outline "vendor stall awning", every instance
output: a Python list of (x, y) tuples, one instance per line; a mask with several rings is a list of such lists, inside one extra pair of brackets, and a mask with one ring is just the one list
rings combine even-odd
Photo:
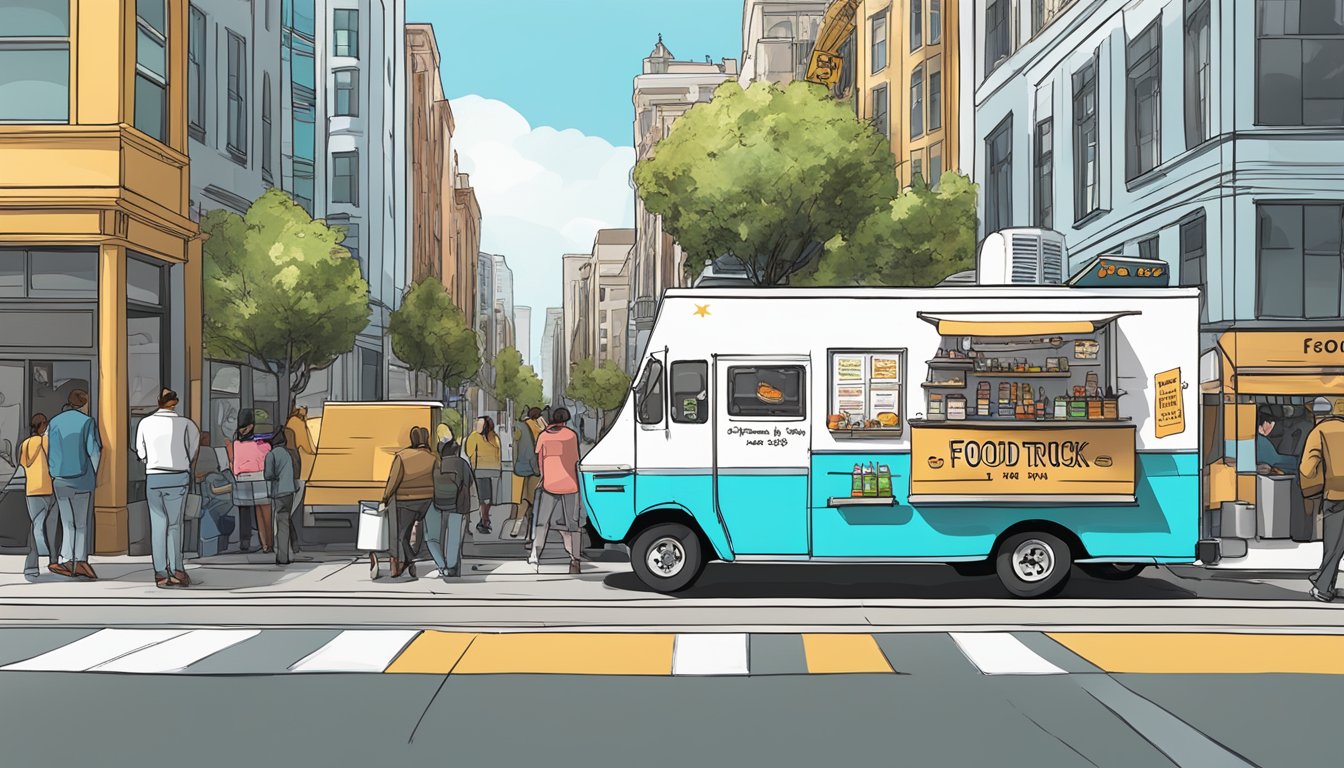
[(918, 313), (920, 318), (935, 325), (942, 336), (1006, 337), (1017, 336), (1043, 336), (1093, 333), (1122, 316), (1138, 314), (1138, 311), (1106, 314), (1086, 313), (942, 313), (938, 314)]
[(1326, 373), (1308, 373), (1290, 372), (1266, 373), (1243, 373), (1239, 371), (1235, 374), (1235, 385), (1237, 394), (1252, 395), (1300, 396), (1344, 395), (1344, 372)]

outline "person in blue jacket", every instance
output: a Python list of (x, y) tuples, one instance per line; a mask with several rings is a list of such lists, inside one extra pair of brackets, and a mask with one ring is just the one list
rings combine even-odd
[(96, 574), (88, 563), (92, 500), (102, 447), (94, 419), (88, 414), (90, 399), (87, 390), (77, 389), (71, 392), (64, 410), (50, 420), (47, 431), (49, 447), (48, 459), (62, 532), (60, 562), (48, 566), (52, 572), (62, 576), (97, 580)]
[(1298, 457), (1281, 454), (1268, 438), (1276, 426), (1277, 420), (1272, 410), (1262, 408), (1257, 411), (1257, 433), (1255, 443), (1257, 468), (1269, 467), (1285, 474), (1297, 474), (1299, 462)]

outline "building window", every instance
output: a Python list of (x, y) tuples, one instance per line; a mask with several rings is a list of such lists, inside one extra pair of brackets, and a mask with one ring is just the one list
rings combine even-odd
[(1159, 253), (1159, 237), (1155, 235), (1138, 242), (1138, 255), (1140, 259), (1151, 260), (1157, 260), (1160, 258)]
[(910, 33), (910, 50), (914, 51), (922, 47), (922, 12), (923, 0), (910, 0), (909, 7), (910, 5), (909, 29)]
[(165, 0), (136, 0), (136, 68), (134, 106), (134, 126), (147, 135), (166, 143), (168, 126), (167, 93), (168, 88), (167, 47), (167, 16)]
[(1034, 175), (1035, 225), (1045, 229), (1053, 229), (1053, 117), (1037, 122), (1035, 134), (1035, 171)]
[(17, 122), (67, 122), (69, 118), (70, 85), (69, 16), (70, 7), (67, 0), (12, 0), (5, 4), (6, 20), (0, 27), (0, 123)]
[(358, 205), (358, 151), (334, 153), (332, 157), (333, 178), (332, 185), (332, 202)]
[(708, 422), (709, 417), (708, 406), (708, 364), (704, 361), (678, 361), (671, 364), (671, 398), (672, 420), (677, 423), (703, 424)]
[(929, 19), (928, 44), (935, 45), (941, 42), (942, 23), (941, 10), (941, 0), (929, 0)]
[(985, 203), (985, 233), (992, 233), (1011, 226), (1012, 218), (1012, 117), (1010, 113), (987, 137), (985, 145), (987, 173)]
[(358, 116), (359, 112), (358, 71), (353, 69), (343, 69), (334, 71), (335, 95), (335, 116)]
[(1151, 24), (1127, 46), (1127, 86), (1128, 94), (1127, 117), (1127, 179), (1133, 179), (1155, 168), (1160, 163), (1161, 139), (1160, 79), (1161, 75), (1160, 38), (1160, 19)]
[(656, 358), (651, 358), (639, 383), (635, 388), (638, 420), (641, 425), (661, 424), (664, 418), (663, 364)]
[(884, 12), (871, 19), (871, 46), (872, 72), (877, 73), (886, 67), (888, 63), (888, 24), (889, 12)]
[(1032, 31), (1033, 37), (1051, 23), (1073, 4), (1075, 0), (1032, 0)]
[(928, 179), (931, 187), (936, 188), (940, 180), (943, 171), (942, 156), (942, 142), (933, 145), (930, 149), (930, 154), (928, 172)]
[[(1207, 279), (1206, 268), (1206, 217), (1202, 210), (1180, 222), (1180, 285), (1184, 287), (1194, 287), (1205, 288)], [(1208, 322), (1207, 296), (1201, 293), (1201, 322)]]
[(1074, 133), (1073, 137), (1075, 220), (1080, 220), (1100, 208), (1100, 197), (1098, 144), (1097, 89), (1096, 75), (1097, 63), (1095, 59), (1073, 75), (1073, 103)]
[(1341, 274), (1344, 270), (1344, 250), (1341, 246), (1341, 230), (1344, 219), (1344, 204), (1263, 204), (1258, 206), (1258, 300), (1257, 315), (1262, 318), (1315, 319), (1344, 317), (1341, 307)]
[(272, 174), (273, 134), (271, 100), (271, 86), (269, 73), (263, 73), (262, 100), (262, 149), (261, 168), (263, 176), (269, 182)]
[(1197, 146), (1210, 138), (1211, 122), (1211, 87), (1210, 8), (1209, 0), (1186, 0), (1185, 43), (1185, 128), (1187, 149)]
[(1010, 0), (988, 0), (985, 13), (986, 37), (986, 76), (1000, 65), (1012, 52), (1012, 38)]
[(922, 156), (922, 151), (916, 151), (910, 155), (910, 182), (912, 186), (918, 183), (927, 183), (925, 177)]
[(912, 139), (924, 134), (924, 76), (923, 66), (915, 67), (911, 77), (910, 96), (910, 135)]
[(333, 24), (333, 55), (342, 57), (359, 58), (359, 23), (358, 10), (350, 9), (339, 9), (334, 11)]
[(888, 108), (889, 104), (887, 86), (883, 85), (872, 90), (872, 122), (880, 134), (888, 138), (890, 137), (889, 118)]
[(245, 158), (247, 154), (247, 115), (246, 104), (247, 82), (246, 59), (246, 41), (234, 32), (228, 31), (228, 75), (227, 88), (228, 112), (227, 149), (236, 157)]
[(1321, 0), (1257, 0), (1256, 101), (1257, 123), (1263, 125), (1344, 125), (1344, 69), (1339, 65), (1344, 59), (1344, 14), (1339, 13), (1338, 4)]
[(188, 82), (189, 130), (198, 141), (204, 141), (205, 135), (206, 105), (206, 87), (204, 73), (204, 62), (208, 60), (206, 17), (200, 10), (190, 6), (188, 52)]
[(928, 75), (928, 104), (927, 109), (928, 115), (927, 119), (928, 123), (927, 128), (929, 132), (939, 130), (942, 124), (941, 61), (936, 59), (930, 65), (930, 71)]

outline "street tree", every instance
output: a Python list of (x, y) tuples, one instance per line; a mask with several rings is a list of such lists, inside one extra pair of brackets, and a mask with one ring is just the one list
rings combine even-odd
[(758, 286), (780, 285), (820, 254), (827, 240), (853, 231), (860, 221), (896, 195), (898, 187), (889, 141), (842, 103), (828, 97), (826, 88), (798, 80), (782, 88), (760, 81), (744, 89), (733, 83), (720, 86), (711, 101), (693, 106), (635, 169), (634, 180), (648, 210), (663, 217), (664, 228), (687, 253), (687, 269), (697, 275), (706, 260), (732, 255), (745, 264), (748, 276)]
[(531, 366), (523, 364), (521, 353), (515, 348), (510, 346), (502, 349), (496, 356), (493, 364), (495, 375), (493, 395), (498, 399), (513, 404), (515, 412), (543, 404), (541, 381)]
[(819, 286), (894, 286), (911, 287), (935, 285), (948, 276), (974, 267), (977, 219), (976, 211), (978, 186), (960, 174), (949, 172), (942, 175), (936, 188), (931, 188), (920, 179), (885, 206), (869, 215), (850, 233), (838, 236), (828, 243), (824, 254), (808, 274), (800, 276), (800, 283)]
[(412, 370), (426, 375), (449, 391), (454, 391), (477, 375), (481, 365), (481, 356), (477, 334), (469, 325), (461, 309), (454, 304), (448, 291), (440, 281), (432, 278), (425, 278), (411, 287), (402, 300), (400, 307), (391, 314), (389, 328), (394, 354)]
[(277, 376), (284, 412), (275, 416), (281, 421), (294, 406), (295, 396), (306, 388), (314, 372), (329, 367), (341, 355), (353, 349), (357, 333), (367, 326), (371, 315), (368, 283), (362, 278), (359, 264), (341, 244), (345, 231), (314, 219), (286, 194), (272, 188), (255, 201), (243, 217), (225, 210), (210, 211), (200, 222), (206, 237), (203, 247), (204, 340), (207, 353), (213, 357), (250, 361)]
[(582, 404), (596, 413), (599, 424), (603, 423), (605, 412), (618, 408), (622, 403), (630, 389), (631, 379), (614, 361), (608, 360), (600, 367), (595, 367), (591, 360), (584, 359), (577, 362), (571, 370), (569, 383), (566, 389), (566, 397)]

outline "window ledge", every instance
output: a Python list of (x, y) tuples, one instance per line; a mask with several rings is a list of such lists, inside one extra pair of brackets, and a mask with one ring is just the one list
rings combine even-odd
[(1085, 214), (1081, 217), (1076, 219), (1073, 224), (1074, 228), (1080, 228), (1089, 224), (1101, 218), (1111, 211), (1106, 208), (1097, 208), (1090, 212)]
[(188, 128), (189, 137), (199, 143), (206, 143), (206, 133), (204, 127), (193, 125), (189, 125)]
[(246, 153), (241, 151), (234, 147), (228, 146), (226, 149), (226, 153), (230, 159), (236, 164), (245, 167), (247, 166), (247, 157)]
[(1156, 181), (1167, 177), (1167, 166), (1160, 164), (1153, 168), (1134, 177), (1126, 179), (1126, 189), (1131, 192), (1151, 184)]

